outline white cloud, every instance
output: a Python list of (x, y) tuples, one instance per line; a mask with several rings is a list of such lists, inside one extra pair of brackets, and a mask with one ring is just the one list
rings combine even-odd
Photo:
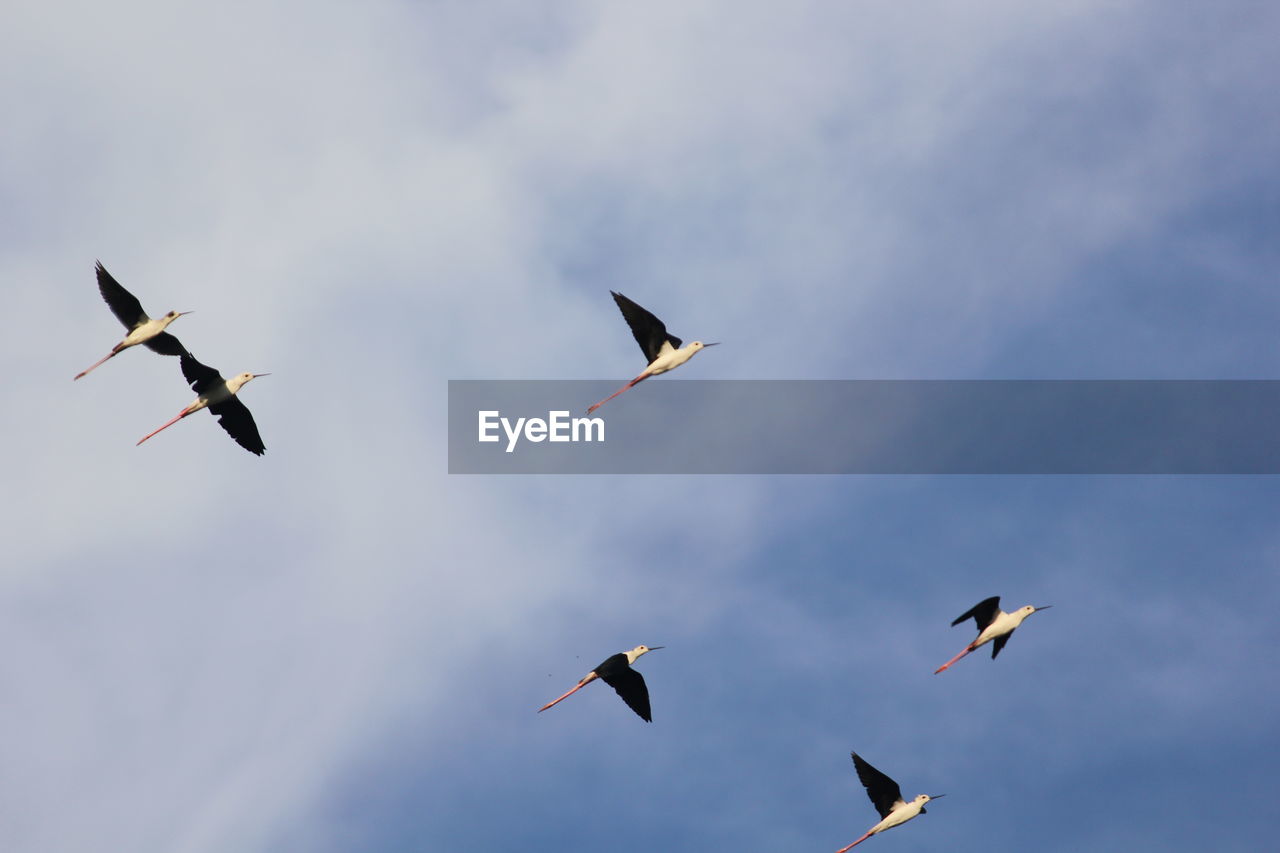
[[(1009, 513), (930, 481), (870, 481), (847, 500), (867, 543), (792, 536), (841, 489), (823, 481), (667, 478), (461, 479), (444, 476), (444, 379), (480, 377), (630, 377), (637, 355), (606, 293), (618, 288), (664, 315), (677, 333), (729, 342), (686, 368), (696, 377), (981, 375), (1011, 336), (1055, 311), (1081, 265), (1137, 234), (1148, 238), (1220, 186), (1267, 170), (1273, 132), (1230, 94), (1261, 91), (1274, 22), (1218, 19), (1208, 31), (1153, 6), (905, 8), (899, 4), (555, 4), (137, 4), (17, 7), (0, 39), (0, 107), (12, 118), (0, 142), (0, 185), (11, 202), (0, 216), (0, 279), (10, 283), (6, 389), (0, 632), (8, 705), (3, 712), (5, 850), (260, 850), (284, 838), (330, 845), (379, 833), (367, 824), (339, 827), (324, 807), (350, 796), (346, 773), (394, 788), (378, 769), (422, 757), (457, 773), (425, 793), (466, 803), (514, 782), (485, 780), (495, 741), (537, 807), (555, 786), (537, 762), (582, 741), (604, 745), (628, 717), (604, 688), (550, 720), (531, 712), (607, 654), (640, 641), (673, 646), (650, 659), (661, 726), (628, 728), (604, 759), (576, 758), (596, 797), (689, 773), (679, 796), (741, 816), (737, 837), (836, 842), (871, 810), (819, 813), (840, 831), (790, 825), (786, 807), (767, 812), (770, 762), (799, 746), (807, 789), (824, 807), (860, 792), (816, 775), (818, 745), (847, 751), (852, 719), (885, 752), (911, 743), (888, 723), (934, 686), (926, 680), (854, 716), (866, 669), (937, 664), (938, 650), (913, 635), (911, 602), (884, 585), (899, 571), (918, 582), (947, 572), (891, 556), (945, 534), (963, 554), (985, 553), (975, 525), (1028, 550)], [(96, 257), (154, 311), (195, 309), (173, 329), (198, 356), (226, 372), (272, 371), (243, 392), (269, 449), (260, 460), (235, 448), (208, 415), (196, 415), (137, 449), (130, 445), (192, 398), (172, 360), (130, 351), (74, 385), (69, 379), (121, 336), (93, 289)], [(759, 734), (766, 758), (728, 758), (766, 717), (733, 703), (744, 678), (804, 731)], [(828, 683), (806, 649), (840, 647), (852, 622), (870, 622), (897, 652), (852, 646)], [(1198, 656), (1137, 686), (1200, 719), (1207, 709), (1169, 684), (1212, 665)], [(714, 769), (743, 774), (743, 805), (700, 789), (685, 756), (696, 750)], [(1004, 654), (1000, 676), (1053, 644), (1049, 614)], [(818, 606), (805, 585), (855, 592), (847, 623)], [(658, 797), (641, 813), (696, 834), (698, 818)], [(947, 613), (971, 605), (955, 578), (920, 604)], [(708, 680), (696, 655), (738, 651), (747, 659)], [(608, 770), (640, 744), (648, 751), (634, 779), (616, 780)], [(903, 783), (931, 784), (924, 756), (902, 755)], [(1028, 586), (1074, 592), (1046, 561)], [(565, 836), (548, 818), (518, 831), (524, 841)], [(1167, 599), (1141, 628), (1161, 627), (1183, 602)], [(762, 575), (760, 549), (782, 544), (775, 569)], [(700, 727), (714, 710), (725, 730), (703, 742)], [(956, 687), (998, 672), (979, 659)], [(950, 516), (911, 513), (944, 495)], [(768, 690), (773, 677), (799, 691), (781, 701)], [(960, 639), (938, 628), (943, 660)], [(962, 805), (935, 816), (966, 826)]]

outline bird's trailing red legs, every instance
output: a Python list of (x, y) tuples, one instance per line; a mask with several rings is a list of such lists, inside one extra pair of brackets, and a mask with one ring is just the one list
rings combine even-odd
[(850, 844), (845, 847), (835, 852), (837, 853), (845, 853), (852, 848), (868, 838), (874, 833), (869, 831)]
[(951, 659), (936, 670), (934, 674), (939, 674), (947, 669), (976, 649), (977, 647), (972, 643)]
[(207, 403), (200, 405), (196, 405), (201, 401), (196, 401), (185, 408), (175, 417), (147, 435), (138, 441), (136, 446), (139, 445), (160, 432), (176, 423), (180, 420), (204, 407)]
[(1029, 605), (1007, 614), (999, 608), (999, 595), (984, 600), (952, 621), (952, 627), (972, 617), (980, 630), (979, 635), (957, 655), (937, 669), (934, 674), (943, 672), (964, 657), (987, 643), (994, 641), (992, 656), (993, 660), (998, 655), (1011, 635), (1029, 615), (1040, 610), (1048, 609), (1052, 606), (1036, 607)]
[(598, 678), (595, 672), (593, 671), (579, 681), (577, 685), (559, 697), (546, 704), (537, 710), (540, 713), (552, 707)]
[(618, 653), (609, 657), (580, 680), (577, 685), (559, 697), (538, 709), (539, 713), (552, 707), (598, 678), (613, 688), (629, 707), (646, 722), (652, 721), (648, 690), (643, 678), (631, 665), (642, 655), (664, 647), (649, 647), (641, 645), (631, 650)]
[(610, 291), (648, 361), (646, 370), (610, 396), (588, 408), (586, 413), (591, 414), (598, 408), (647, 378), (667, 372), (681, 365), (702, 349), (718, 344), (695, 341), (683, 347), (681, 339), (669, 334), (661, 320), (645, 309), (619, 293)]
[(591, 406), (587, 410), (587, 414), (590, 414), (603, 405), (653, 374), (646, 372), (632, 380), (610, 396), (599, 402)]
[(161, 317), (152, 319), (143, 310), (139, 300), (121, 286), (98, 261), (95, 267), (100, 293), (112, 312), (128, 331), (126, 337), (114, 346), (107, 355), (75, 376), (74, 380), (80, 379), (96, 368), (126, 349), (141, 344), (162, 355), (183, 355), (186, 351), (177, 338), (165, 331), (168, 325), (179, 317), (193, 312), (181, 312), (171, 311)]

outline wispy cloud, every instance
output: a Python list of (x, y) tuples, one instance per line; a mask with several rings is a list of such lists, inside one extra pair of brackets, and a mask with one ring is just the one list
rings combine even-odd
[[(444, 475), (446, 378), (630, 378), (639, 358), (606, 292), (618, 288), (668, 318), (674, 331), (727, 342), (685, 369), (698, 378), (1076, 376), (1271, 375), (1276, 307), (1259, 220), (1275, 187), (1276, 122), (1266, 110), (1276, 13), (1245, 3), (1197, 13), (1149, 3), (943, 7), (701, 2), (630, 7), (579, 3), (425, 4), (17, 5), (1, 35), (0, 276), (8, 285), (1, 505), (6, 555), (0, 578), (4, 850), (16, 850), (586, 849), (620, 819), (611, 849), (827, 849), (870, 824), (846, 751), (863, 747), (908, 787), (953, 794), (894, 838), (895, 845), (967, 844), (1001, 813), (1000, 836), (1034, 849), (1114, 849), (1135, 831), (1095, 808), (1089, 782), (1123, 773), (1110, 797), (1148, 789), (1185, 808), (1142, 815), (1139, 829), (1169, 849), (1204, 849), (1191, 807), (1221, 788), (1263, 792), (1273, 692), (1257, 679), (1274, 639), (1274, 488), (1269, 480), (1020, 480), (657, 478), (468, 479)], [(192, 352), (225, 372), (273, 372), (243, 392), (269, 449), (256, 460), (199, 414), (137, 449), (131, 444), (192, 398), (172, 361), (132, 351), (77, 384), (69, 380), (120, 333), (92, 286), (95, 257), (156, 310), (196, 310), (175, 329)], [(936, 679), (928, 673), (967, 640), (948, 620), (987, 594), (1057, 606), (1017, 635), (997, 662), (977, 656)], [(609, 653), (643, 642), (670, 646), (644, 661), (656, 722), (642, 726), (602, 687), (539, 716), (532, 712)], [(1222, 829), (1221, 848), (1256, 848), (1266, 827), (1244, 821)], [(1160, 290), (1173, 257), (1205, 272)], [(985, 788), (976, 775), (993, 761), (1008, 774)], [(1025, 683), (1002, 711), (989, 696)], [(1194, 740), (1185, 768), (1167, 761)]]

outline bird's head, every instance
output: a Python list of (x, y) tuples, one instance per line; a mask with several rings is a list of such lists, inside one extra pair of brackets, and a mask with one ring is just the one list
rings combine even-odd
[(269, 373), (259, 374), (246, 373), (238, 374), (226, 383), (233, 393), (237, 391), (250, 381), (256, 378), (270, 375)]
[(700, 341), (693, 341), (688, 345), (688, 349), (692, 352), (696, 352), (704, 348), (719, 345), (719, 342), (708, 343), (704, 343)]
[(1017, 620), (1017, 624), (1019, 624), (1033, 613), (1039, 610), (1047, 609), (1050, 606), (1040, 607), (1026, 605), (1013, 612), (1011, 615)]
[(628, 663), (632, 663), (641, 656), (653, 650), (664, 648), (665, 647), (649, 647), (644, 645), (640, 645), (626, 653), (628, 659)]
[(946, 797), (946, 794), (916, 794), (913, 802), (918, 803), (920, 807), (920, 813), (924, 814), (924, 804), (941, 797)]
[(172, 322), (181, 316), (191, 313), (190, 311), (184, 312), (171, 311), (162, 318), (165, 322), (166, 325)]

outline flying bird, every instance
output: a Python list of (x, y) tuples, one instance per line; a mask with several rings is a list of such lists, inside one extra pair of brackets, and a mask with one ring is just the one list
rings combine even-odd
[(539, 709), (539, 713), (552, 707), (598, 678), (613, 688), (628, 706), (646, 722), (652, 722), (649, 694), (643, 678), (632, 666), (639, 657), (651, 651), (663, 648), (640, 645), (631, 650), (612, 655), (596, 667), (567, 692)]
[(607, 398), (593, 405), (587, 410), (588, 414), (640, 382), (652, 376), (667, 372), (683, 364), (704, 348), (719, 344), (694, 341), (683, 348), (681, 339), (668, 333), (663, 322), (645, 309), (621, 294), (610, 291), (648, 362), (646, 370)]
[(257, 455), (263, 455), (265, 448), (251, 413), (235, 394), (252, 379), (271, 374), (242, 373), (228, 380), (224, 379), (217, 370), (200, 363), (188, 352), (181, 356), (180, 364), (184, 376), (198, 397), (171, 420), (138, 441), (138, 445), (182, 419), (205, 408), (218, 417), (222, 427), (240, 446)]
[(128, 331), (126, 337), (112, 348), (109, 354), (74, 377), (76, 381), (126, 349), (141, 344), (162, 355), (179, 356), (188, 352), (177, 338), (165, 331), (168, 325), (179, 317), (192, 312), (181, 312), (171, 311), (161, 317), (153, 319), (146, 314), (138, 299), (121, 286), (100, 263), (96, 262), (95, 267), (100, 294), (112, 312)]
[(985, 599), (950, 623), (955, 626), (970, 618), (974, 619), (980, 632), (978, 636), (960, 653), (937, 669), (934, 674), (942, 672), (973, 651), (993, 640), (992, 659), (996, 658), (1014, 631), (1029, 615), (1040, 610), (1047, 609), (1052, 606), (1035, 607), (1028, 604), (1011, 613), (1006, 613), (999, 608), (999, 595)]
[(871, 836), (904, 823), (920, 814), (926, 814), (925, 803), (946, 795), (917, 795), (910, 803), (904, 802), (898, 783), (869, 764), (854, 751), (851, 755), (858, 777), (882, 820), (853, 842), (835, 853), (844, 853)]

